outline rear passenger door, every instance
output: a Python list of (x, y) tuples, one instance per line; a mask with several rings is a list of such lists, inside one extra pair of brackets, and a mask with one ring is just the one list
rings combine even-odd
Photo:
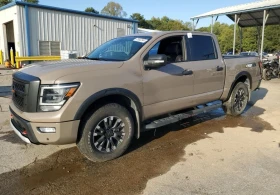
[(196, 104), (200, 104), (219, 99), (223, 92), (224, 83), (225, 75), (225, 68), (221, 53), (217, 47), (216, 48), (214, 37), (204, 34), (194, 34), (188, 33), (188, 37), (186, 35), (187, 61), (192, 63), (192, 70), (194, 74), (194, 95), (198, 97), (194, 99)]

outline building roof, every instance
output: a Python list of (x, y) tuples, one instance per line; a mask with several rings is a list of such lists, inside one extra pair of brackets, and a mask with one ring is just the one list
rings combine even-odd
[(269, 25), (280, 24), (280, 0), (262, 0), (264, 1), (259, 1), (251, 3), (244, 4), (217, 9), (191, 18), (192, 20), (209, 17), (213, 17), (221, 15), (227, 15), (230, 19), (234, 21), (235, 15), (236, 14), (240, 16), (239, 26), (243, 27), (260, 26), (262, 25), (263, 21), (263, 11), (266, 10), (268, 11), (269, 15), (266, 25)]
[(69, 9), (56, 7), (52, 6), (43, 5), (39, 4), (30, 3), (19, 1), (14, 1), (4, 6), (0, 7), (0, 11), (16, 5), (26, 6), (39, 8), (44, 9), (59, 11), (63, 12), (72, 13), (83, 15), (92, 16), (102, 18), (112, 19), (115, 20), (126, 21), (130, 22), (139, 23), (137, 22), (139, 21), (126, 18), (122, 18), (118, 17), (105, 15), (101, 14), (98, 14), (81, 11)]

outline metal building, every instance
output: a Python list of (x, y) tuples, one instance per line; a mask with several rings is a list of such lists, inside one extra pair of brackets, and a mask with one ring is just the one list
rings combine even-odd
[(61, 50), (76, 51), (78, 56), (81, 56), (86, 54), (101, 44), (113, 38), (120, 36), (136, 33), (138, 26), (138, 22), (134, 20), (90, 13), (61, 8), (16, 1), (0, 8), (0, 25), (4, 26), (0, 30), (0, 50), (2, 50), (4, 54), (4, 59), (9, 59), (9, 52), (12, 47), (14, 51), (19, 52), (19, 56), (48, 56), (52, 55), (56, 56), (60, 55)]

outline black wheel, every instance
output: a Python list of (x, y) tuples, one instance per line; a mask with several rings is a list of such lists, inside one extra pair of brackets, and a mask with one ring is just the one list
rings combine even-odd
[(237, 116), (241, 114), (245, 109), (249, 100), (249, 91), (247, 85), (244, 83), (238, 83), (234, 88), (232, 92), (229, 100), (223, 104), (223, 109), (227, 115)]
[(272, 71), (269, 69), (265, 69), (267, 68), (263, 69), (262, 75), (263, 79), (269, 81), (267, 80), (271, 80), (272, 76)]
[(111, 103), (104, 106), (98, 109), (86, 119), (82, 123), (82, 131), (81, 136), (77, 143), (77, 145), (81, 153), (87, 157), (90, 160), (95, 162), (100, 161), (105, 161), (113, 159), (118, 157), (122, 155), (126, 150), (129, 146), (133, 137), (134, 133), (134, 123), (131, 115), (128, 110), (124, 107), (120, 105), (115, 103)]

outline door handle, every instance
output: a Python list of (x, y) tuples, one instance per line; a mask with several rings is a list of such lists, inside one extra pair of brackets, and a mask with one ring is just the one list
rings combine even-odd
[(191, 70), (186, 69), (181, 73), (184, 75), (192, 75), (193, 73), (193, 71)]
[(217, 66), (216, 69), (216, 71), (223, 71), (224, 68), (220, 66)]

